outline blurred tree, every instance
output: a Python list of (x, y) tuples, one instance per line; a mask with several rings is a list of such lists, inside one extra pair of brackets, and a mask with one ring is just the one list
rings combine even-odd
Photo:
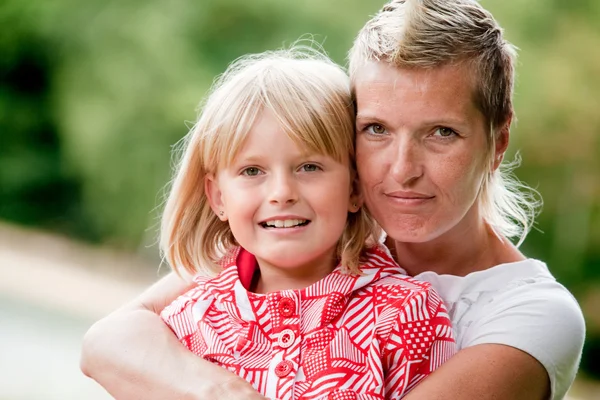
[(83, 235), (87, 233), (78, 222), (79, 184), (73, 177), (66, 174), (63, 168), (63, 151), (57, 135), (55, 119), (50, 106), (53, 89), (51, 79), (55, 60), (49, 52), (51, 38), (44, 37), (26, 19), (22, 8), (12, 7), (8, 2), (0, 11), (0, 40), (0, 146), (0, 218), (14, 220), (24, 224), (45, 226)]

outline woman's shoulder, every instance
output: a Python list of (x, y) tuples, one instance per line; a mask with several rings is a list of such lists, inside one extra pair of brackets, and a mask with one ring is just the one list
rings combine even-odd
[[(516, 348), (530, 355), (542, 364), (548, 372), (554, 394), (564, 394), (574, 379), (580, 359), (585, 335), (585, 324), (582, 312), (575, 297), (552, 276), (544, 262), (532, 259), (526, 259), (518, 262), (503, 264), (462, 277), (452, 277), (446, 280), (444, 276), (429, 276), (434, 287), (438, 287), (446, 301), (456, 334), (458, 349), (483, 344), (500, 344)], [(457, 287), (450, 287), (454, 283)]]
[(461, 298), (472, 294), (491, 293), (498, 293), (512, 290), (527, 289), (524, 291), (551, 291), (556, 294), (571, 297), (567, 289), (557, 282), (543, 262), (531, 258), (520, 261), (500, 264), (484, 270), (471, 273), (465, 276), (443, 275), (428, 271), (415, 276), (416, 279), (431, 283), (436, 290), (441, 294), (444, 300), (452, 303), (457, 301)]
[(513, 263), (503, 264), (481, 272), (474, 276), (465, 277), (462, 294), (455, 300), (459, 301), (463, 300), (472, 301), (472, 309), (479, 314), (481, 324), (495, 319), (518, 318), (526, 318), (538, 327), (551, 326), (559, 333), (561, 325), (566, 323), (568, 329), (573, 333), (584, 331), (584, 321), (580, 306), (571, 292), (555, 279), (549, 271), (545, 263), (534, 259), (528, 259)]
[(533, 337), (540, 336), (546, 337), (552, 332), (568, 336), (565, 340), (578, 343), (583, 337), (585, 329), (583, 315), (576, 299), (569, 291), (552, 276), (545, 263), (534, 259), (526, 259), (521, 261), (502, 264), (462, 277), (425, 272), (414, 278), (430, 282), (443, 299), (449, 309), (451, 317), (455, 325), (460, 341), (466, 346), (478, 342), (491, 339), (486, 330), (496, 329), (496, 324), (505, 324), (509, 329), (501, 329), (504, 335), (523, 335), (522, 329), (528, 329), (535, 332)]
[(497, 343), (511, 346), (527, 353), (543, 365), (548, 373), (554, 398), (562, 398), (574, 380), (579, 364), (585, 338), (585, 321), (580, 306), (572, 294), (549, 274), (542, 273), (529, 277), (520, 277), (508, 282), (506, 286), (488, 298), (484, 304), (471, 315), (472, 325), (464, 330), (464, 334), (461, 340), (461, 346), (465, 347), (489, 343)]

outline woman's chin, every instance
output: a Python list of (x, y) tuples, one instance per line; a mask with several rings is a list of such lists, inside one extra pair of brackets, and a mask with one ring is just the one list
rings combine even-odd
[(419, 243), (426, 242), (433, 239), (435, 235), (432, 230), (427, 228), (426, 224), (420, 223), (414, 223), (418, 221), (406, 221), (409, 223), (398, 223), (396, 220), (396, 223), (383, 225), (382, 227), (388, 236), (395, 241), (410, 243)]

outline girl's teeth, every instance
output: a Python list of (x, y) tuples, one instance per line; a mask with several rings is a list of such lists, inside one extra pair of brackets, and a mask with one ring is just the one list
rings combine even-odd
[(282, 228), (287, 228), (296, 226), (301, 224), (306, 221), (302, 220), (294, 219), (292, 220), (276, 220), (267, 222), (266, 225), (271, 227)]

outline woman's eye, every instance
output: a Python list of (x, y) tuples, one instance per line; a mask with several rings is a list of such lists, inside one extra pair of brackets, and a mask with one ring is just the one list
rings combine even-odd
[(370, 133), (376, 135), (386, 134), (386, 129), (380, 124), (372, 124), (368, 126), (367, 125), (366, 130)]
[(304, 164), (301, 168), (302, 171), (307, 172), (312, 172), (320, 170), (320, 167), (315, 164)]
[(255, 176), (259, 175), (261, 171), (258, 168), (254, 167), (248, 167), (242, 171), (242, 175), (251, 176)]
[(436, 129), (434, 135), (436, 135), (442, 137), (449, 137), (457, 135), (455, 131), (450, 128), (444, 127), (440, 127)]

